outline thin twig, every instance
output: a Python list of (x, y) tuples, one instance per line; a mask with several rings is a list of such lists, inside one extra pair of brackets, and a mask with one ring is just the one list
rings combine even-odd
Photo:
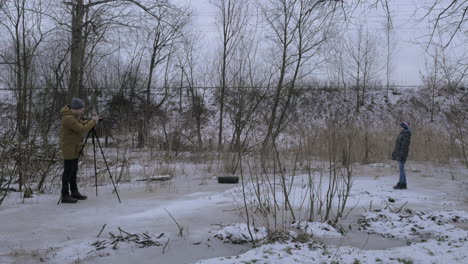
[(370, 235), (368, 233), (367, 238), (364, 244), (361, 249), (364, 249), (366, 246), (369, 240)]
[(181, 227), (175, 219), (165, 207), (164, 209), (169, 215), (176, 224), (179, 230), (179, 232), (178, 236), (182, 237), (182, 234), (184, 227)]
[(345, 218), (347, 218), (352, 211), (356, 208), (360, 200), (359, 198), (354, 207), (350, 208), (348, 212), (344, 217)]
[(106, 224), (104, 224), (101, 230), (97, 236), (98, 239), (99, 237), (103, 231), (106, 226)]
[(165, 253), (165, 249), (166, 249), (169, 243), (170, 239), (169, 237), (163, 248), (163, 255)]
[[(123, 230), (119, 227), (118, 226), (118, 230), (122, 233), (122, 232), (128, 235), (133, 235)], [(122, 235), (121, 234), (121, 236), (122, 236)]]
[(343, 242), (347, 235), (346, 233), (341, 239), (339, 244), (332, 258), (332, 263), (335, 258), (341, 247)]

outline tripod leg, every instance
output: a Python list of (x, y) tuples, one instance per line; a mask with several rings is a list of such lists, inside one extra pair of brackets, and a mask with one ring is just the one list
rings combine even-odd
[(107, 162), (102, 148), (98, 137), (97, 136), (95, 131), (93, 127), (94, 133), (95, 137), (96, 135), (96, 140), (98, 144), (98, 146), (100, 150), (106, 166), (108, 172), (112, 183), (115, 191), (117, 195), (117, 197), (119, 201), (120, 204), (121, 202), (121, 201), (115, 184), (112, 176)]
[(92, 131), (88, 132), (87, 136), (80, 150), (78, 159), (80, 158), (83, 152), (85, 146), (91, 133), (91, 132)]
[(95, 130), (90, 131), (93, 133), (92, 136), (92, 140), (94, 156), (94, 164), (95, 180), (96, 196), (98, 196), (97, 178), (97, 172), (96, 155), (96, 150), (95, 139), (96, 135)]

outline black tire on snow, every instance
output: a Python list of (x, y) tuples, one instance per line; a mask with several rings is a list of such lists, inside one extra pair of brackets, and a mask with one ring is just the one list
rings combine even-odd
[(218, 183), (224, 183), (233, 184), (237, 184), (239, 181), (239, 177), (237, 176), (219, 176), (218, 179)]

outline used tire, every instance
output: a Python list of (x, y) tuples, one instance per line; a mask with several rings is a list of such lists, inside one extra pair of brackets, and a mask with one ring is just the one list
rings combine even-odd
[(218, 183), (224, 183), (235, 184), (239, 182), (239, 177), (237, 176), (219, 176), (218, 179)]

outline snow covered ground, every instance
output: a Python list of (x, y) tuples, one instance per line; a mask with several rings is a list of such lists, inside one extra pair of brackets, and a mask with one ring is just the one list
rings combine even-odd
[[(396, 191), (391, 188), (397, 182), (397, 170), (394, 163), (360, 165), (355, 168), (355, 179), (348, 206), (354, 208), (348, 218), (339, 223), (345, 231), (323, 223), (301, 221), (290, 224), (289, 234), (282, 239), (271, 242), (266, 228), (257, 223), (251, 230), (258, 247), (252, 248), (249, 231), (243, 217), (239, 215), (236, 195), (240, 186), (218, 184), (215, 177), (209, 177), (193, 168), (181, 174), (179, 169), (174, 171), (178, 174), (169, 181), (144, 182), (133, 180), (119, 184), (119, 194), (123, 203), (119, 203), (111, 185), (100, 186), (98, 197), (89, 183), (82, 183), (82, 189), (88, 196), (88, 200), (73, 204), (57, 204), (59, 189), (49, 194), (36, 195), (23, 201), (16, 193), (11, 193), (0, 207), (0, 263), (204, 263), (448, 263), (468, 263), (468, 171), (462, 168), (457, 171), (455, 180), (451, 180), (451, 172), (446, 168), (422, 164), (408, 164), (407, 169), (409, 190)], [(130, 170), (131, 179), (138, 179), (145, 166), (133, 165)], [(294, 187), (301, 188), (300, 174)]]

